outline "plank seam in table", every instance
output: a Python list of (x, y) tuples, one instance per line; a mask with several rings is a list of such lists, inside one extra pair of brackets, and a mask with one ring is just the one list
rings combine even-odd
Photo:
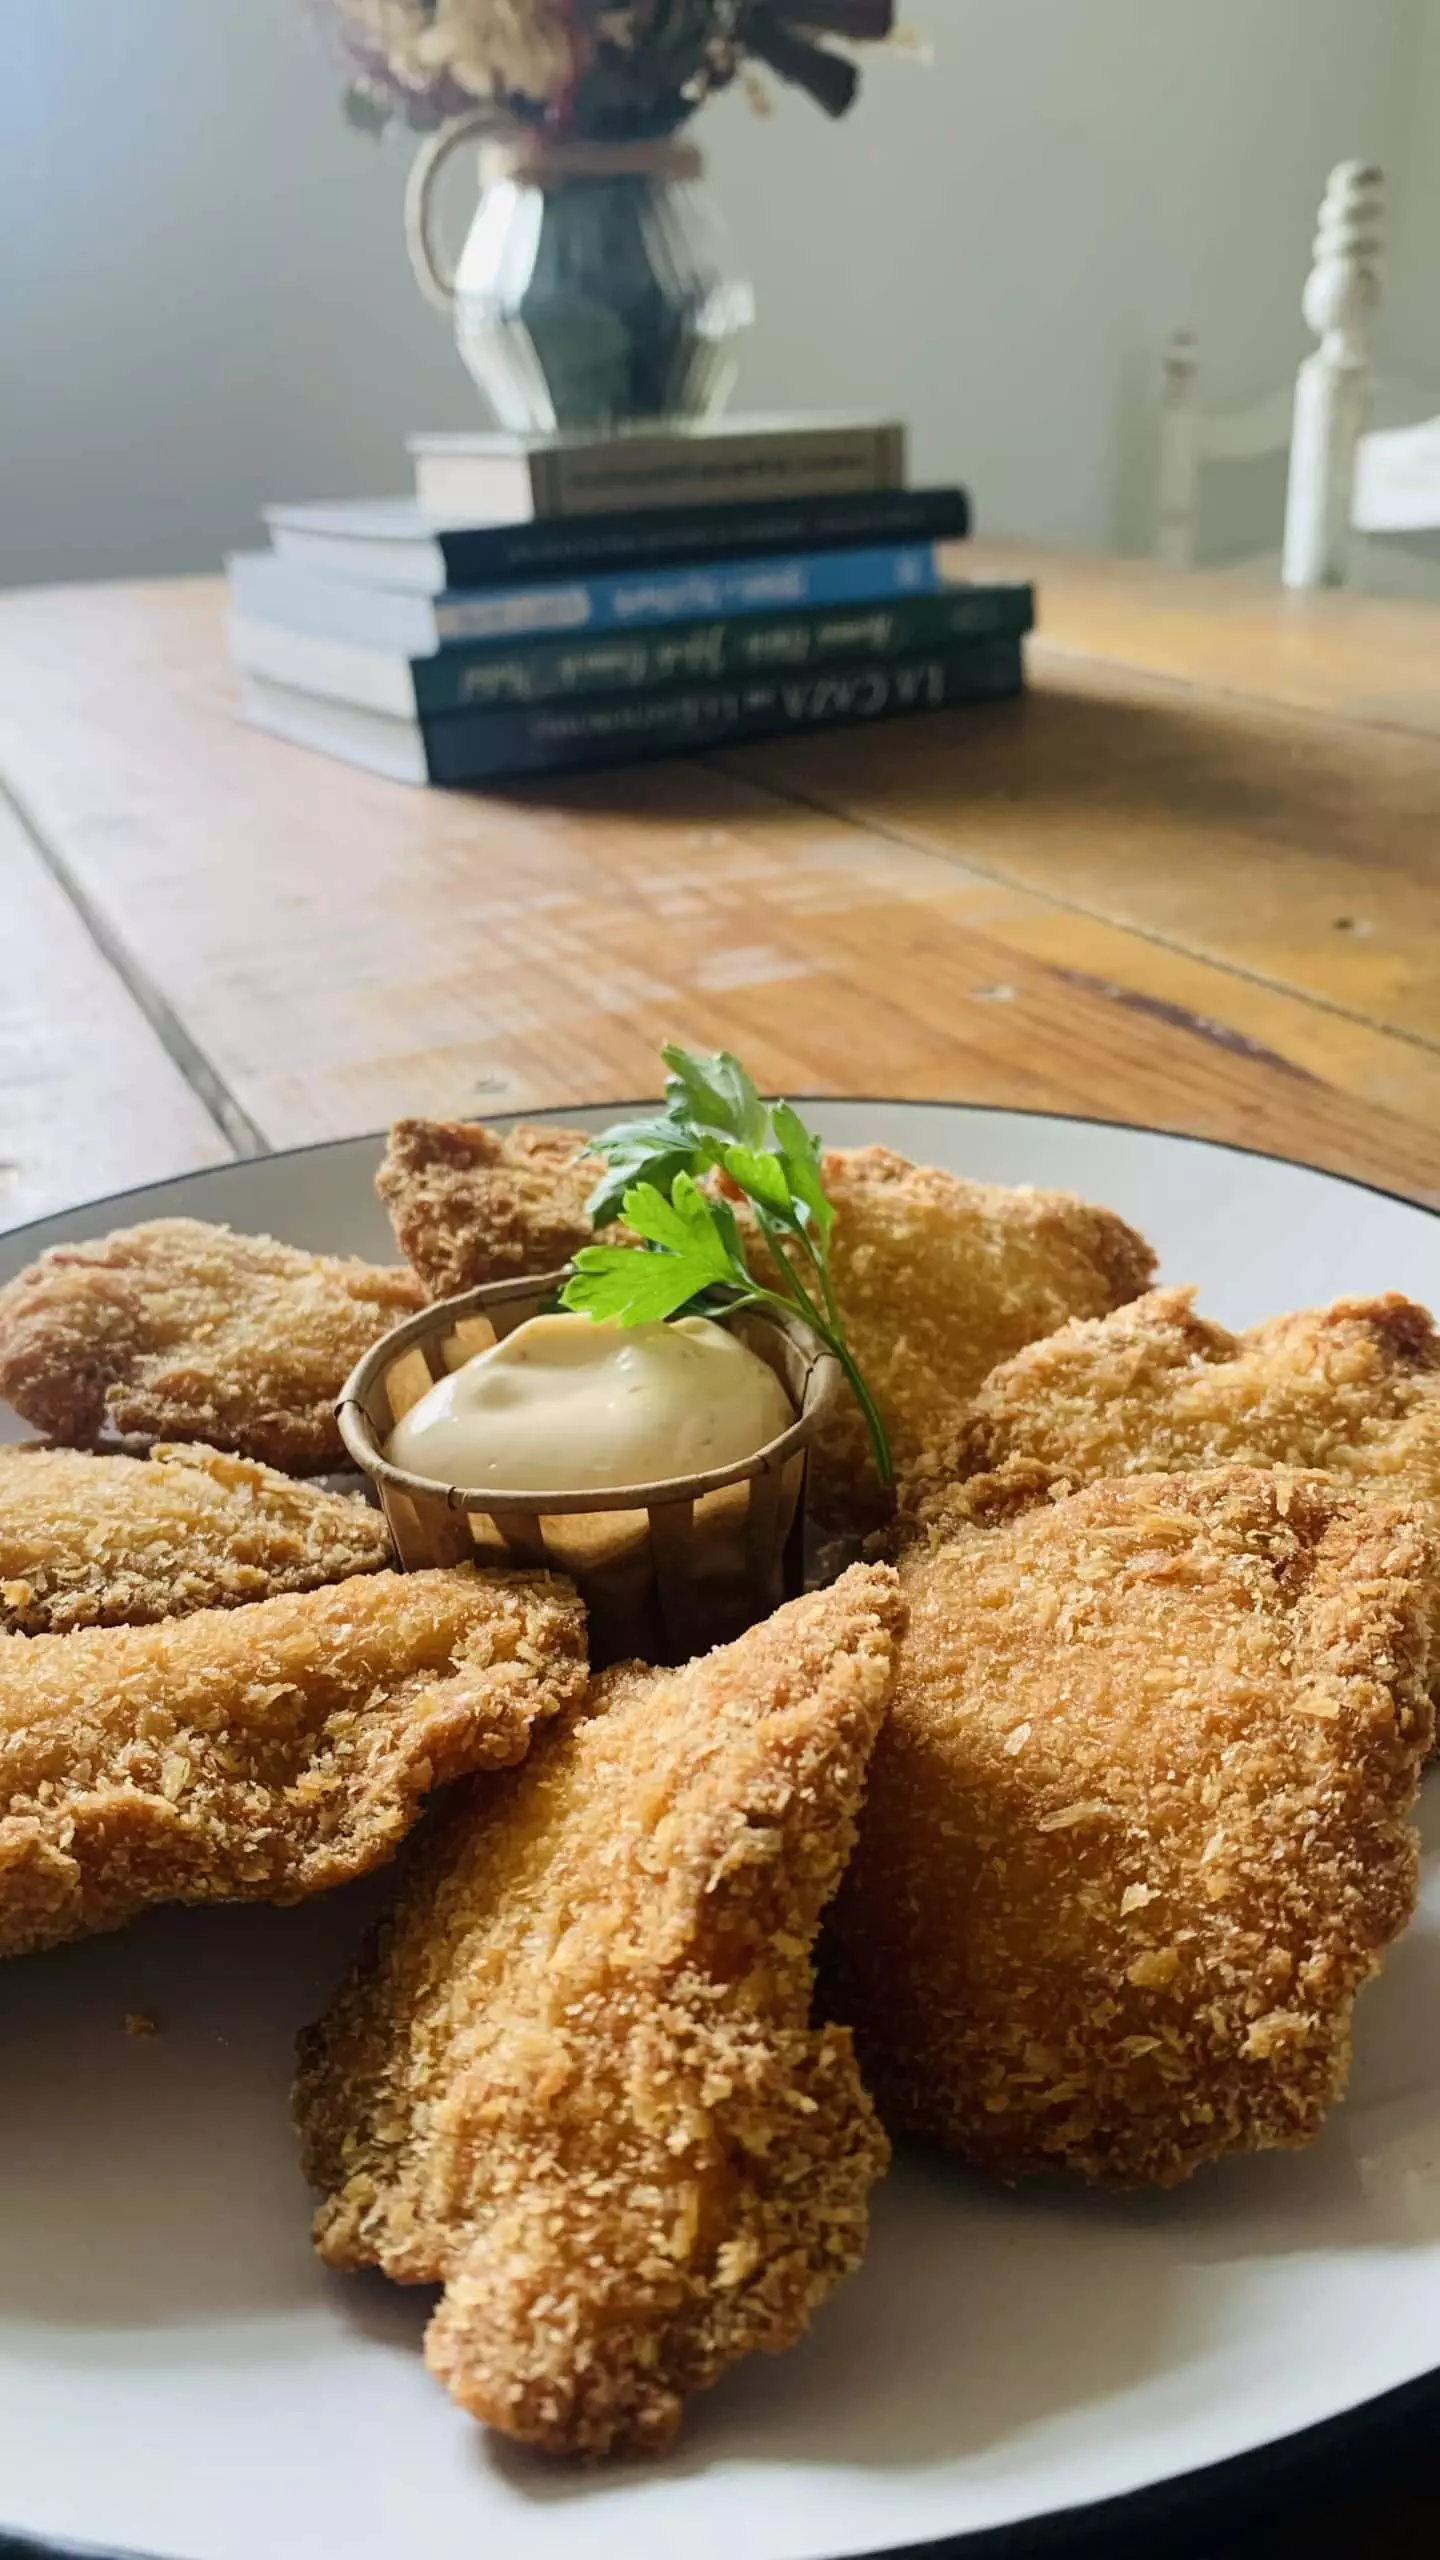
[[(768, 1084), (1085, 1108), (1224, 1138), (1233, 1135), (1434, 1201), (1440, 1184), (1440, 1005), (1431, 802), (1440, 803), (1440, 703), (1428, 622), (1295, 616), (1267, 600), (1168, 586), (1133, 568), (1055, 564), (1030, 698), (1003, 711), (768, 745), (466, 795), (406, 793), (244, 732), (221, 647), (220, 596), (212, 581), (38, 592), (5, 600), (4, 771), (25, 818), (26, 854), (210, 1139), (248, 1154), (417, 1112), (438, 1116), (588, 1101), (645, 1089), (664, 1036), (742, 1048)], [(72, 1130), (85, 1085), (81, 1040), (55, 1088)], [(23, 1042), (12, 1045), (12, 1079), (37, 1130)], [(172, 1152), (197, 1145), (180, 1115)]]
[(1385, 710), (1361, 713), (1350, 709), (1326, 709), (1323, 714), (1312, 706), (1278, 693), (1269, 697), (1208, 675), (1203, 681), (1148, 667), (1142, 660), (1121, 655), (1106, 656), (1051, 637), (1037, 625), (1034, 639), (1046, 654), (1060, 663), (1077, 667), (1100, 666), (1139, 676), (1151, 684), (1170, 686), (1179, 692), (1203, 692), (1215, 700), (1253, 708), (1257, 703), (1301, 718), (1324, 719), (1327, 726), (1348, 726), (1360, 730), (1378, 730), (1401, 738), (1429, 738), (1433, 733), (1429, 727)]
[(260, 1156), (270, 1151), (270, 1140), (235, 1097), (178, 1014), (126, 944), (124, 938), (99, 909), (4, 776), (0, 774), (0, 798), (91, 939), (153, 1029), (166, 1053), (237, 1157)]

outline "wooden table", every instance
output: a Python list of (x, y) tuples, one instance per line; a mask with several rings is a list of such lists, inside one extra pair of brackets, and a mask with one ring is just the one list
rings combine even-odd
[[(1426, 608), (1163, 576), (1141, 566), (984, 549), (975, 565), (1039, 578), (1043, 611), (1029, 698), (1011, 705), (477, 797), (412, 793), (247, 732), (237, 723), (214, 582), (44, 590), (0, 599), (0, 1223), (20, 1221), (90, 1194), (259, 1150), (376, 1127), (396, 1111), (487, 1112), (653, 1091), (661, 1037), (735, 1046), (770, 1087), (981, 1100), (1135, 1118), (1296, 1155), (1440, 1205), (1440, 619)], [(1440, 2546), (1440, 2494), (1423, 2448), (1376, 2492), (1264, 2532), (1267, 2553), (1428, 2555)]]
[(214, 583), (58, 588), (0, 597), (0, 1019), (0, 1218), (12, 1222), (101, 1190), (245, 1152), (374, 1127), (401, 1109), (453, 1113), (632, 1095), (651, 1089), (662, 1035), (733, 1044), (777, 1087), (970, 1098), (1134, 1117), (1283, 1151), (1440, 1201), (1440, 620), (1426, 608), (1159, 576), (1142, 566), (987, 552), (979, 560), (1039, 576), (1043, 608), (1030, 697), (1016, 704), (478, 797), (407, 792), (238, 725)]

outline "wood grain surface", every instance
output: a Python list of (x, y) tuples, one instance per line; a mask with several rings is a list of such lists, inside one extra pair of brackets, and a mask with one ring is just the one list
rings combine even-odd
[(975, 543), (973, 573), (1035, 578), (1040, 588), (1040, 627), (1046, 646), (1219, 693), (1352, 720), (1440, 736), (1440, 651), (1436, 647), (1434, 607), (1338, 591), (1293, 592), (1239, 571), (1170, 572), (1145, 561), (1038, 552), (1030, 546)]
[(900, 840), (955, 855), (1064, 904), (1235, 971), (1245, 980), (1306, 996), (1342, 1015), (1440, 1046), (1440, 736), (1430, 739), (1200, 692), (1035, 646), (1033, 692), (974, 721), (959, 716), (746, 749), (726, 757), (728, 766)]
[[(214, 581), (50, 590), (0, 597), (0, 774), (16, 814), (0, 818), (0, 1221), (242, 1151), (373, 1128), (397, 1111), (489, 1112), (653, 1091), (661, 1037), (734, 1045), (771, 1087), (990, 1101), (1138, 1119), (1295, 1155), (1440, 1204), (1440, 618), (1414, 607), (1009, 551), (978, 551), (975, 567), (1039, 577), (1043, 615), (1024, 703), (485, 796), (410, 792), (248, 732), (239, 724)], [(1186, 2542), (1215, 2560), (1256, 2553), (1419, 2560), (1440, 2548), (1440, 2500), (1425, 2443), (1354, 2480), (1347, 2502), (1295, 2495), (1286, 2516)]]
[(1433, 890), (1440, 741), (1156, 682), (1097, 661), (1041, 652), (1030, 702), (485, 796), (412, 793), (247, 731), (237, 722), (213, 585), (43, 590), (0, 600), (0, 762), (63, 878), (173, 1041), (235, 1145), (284, 1144), (375, 1126), (397, 1110), (502, 1110), (651, 1090), (661, 1036), (731, 1042), (776, 1086), (993, 1100), (1151, 1120), (1294, 1154), (1432, 1199), (1440, 1198), (1440, 963)]
[(16, 1225), (99, 1193), (224, 1161), (232, 1152), (221, 1132), (46, 868), (17, 816), (0, 800), (0, 1213), (0, 1226)]

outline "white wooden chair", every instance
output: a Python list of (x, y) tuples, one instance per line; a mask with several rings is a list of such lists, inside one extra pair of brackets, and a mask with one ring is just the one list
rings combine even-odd
[(1177, 333), (1165, 351), (1153, 556), (1175, 567), (1193, 566), (1197, 557), (1202, 473), (1209, 465), (1250, 462), (1290, 453), (1281, 574), (1295, 588), (1346, 584), (1354, 573), (1355, 537), (1400, 536), (1440, 532), (1440, 415), (1410, 425), (1370, 426), (1376, 406), (1401, 415), (1424, 406), (1424, 395), (1372, 372), (1371, 343), (1379, 300), (1384, 178), (1373, 165), (1350, 161), (1333, 170), (1323, 201), (1302, 309), (1320, 345), (1301, 367), (1296, 385), (1234, 412), (1206, 414), (1199, 401), (1199, 349), (1192, 333)]

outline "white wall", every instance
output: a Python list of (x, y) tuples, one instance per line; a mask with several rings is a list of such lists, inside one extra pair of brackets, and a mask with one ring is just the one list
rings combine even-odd
[(768, 400), (794, 379), (803, 347), (814, 398), (890, 401), (916, 421), (919, 460), (929, 472), (957, 468), (973, 480), (985, 524), (1080, 543), (1145, 539), (1150, 515), (1148, 416), (1160, 345), (1178, 324), (1199, 330), (1209, 402), (1244, 400), (1283, 381), (1308, 345), (1298, 307), (1324, 175), (1339, 157), (1391, 153), (1402, 114), (1412, 0), (1004, 0), (932, 0), (922, 13), (942, 50), (934, 72), (879, 67), (850, 130), (822, 127), (789, 101), (766, 136), (738, 131), (734, 100), (716, 115), (714, 162), (765, 284), (766, 310), (746, 387)]
[(1390, 350), (1400, 369), (1429, 384), (1440, 386), (1440, 0), (1417, 0), (1406, 83), (1408, 100), (1400, 145), (1400, 163), (1386, 291)]
[[(936, 42), (935, 68), (875, 62), (859, 110), (838, 128), (789, 95), (763, 120), (735, 93), (704, 119), (716, 181), (760, 287), (762, 312), (740, 393), (753, 404), (870, 405), (910, 417), (921, 470), (967, 478), (989, 528), (1091, 544), (1142, 538), (1148, 502), (1145, 424), (1158, 344), (1181, 321), (1204, 333), (1211, 394), (1239, 398), (1275, 383), (1304, 349), (1297, 305), (1316, 202), (1330, 162), (1359, 151), (1392, 161), (1410, 130), (1426, 0), (947, 0), (911, 0), (907, 12)], [(405, 428), (465, 423), (479, 412), (439, 321), (415, 296), (399, 235), (405, 140), (377, 146), (342, 125), (334, 76), (293, 0), (34, 0), (7, 23), (0, 141), (0, 582), (203, 566), (252, 533), (263, 496), (358, 493), (402, 484)], [(1440, 163), (1440, 63), (1432, 150)]]

